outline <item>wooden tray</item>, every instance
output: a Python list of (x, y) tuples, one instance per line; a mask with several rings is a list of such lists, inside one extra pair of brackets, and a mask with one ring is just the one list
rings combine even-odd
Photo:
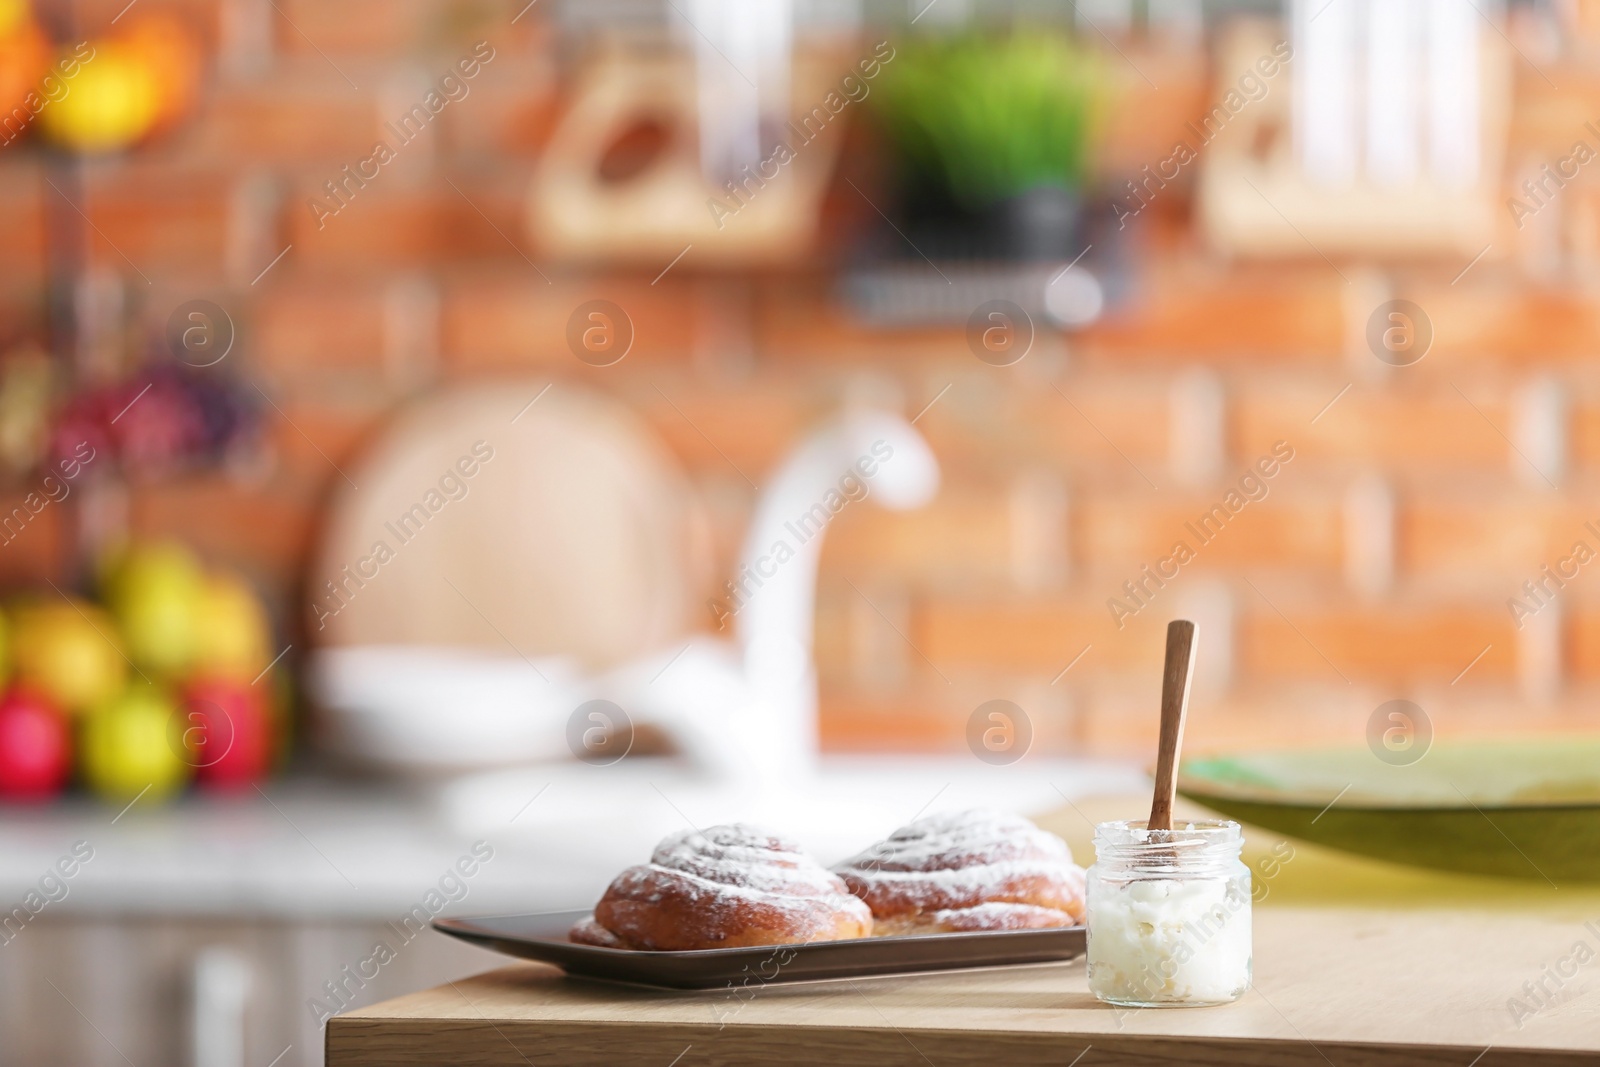
[(573, 943), (566, 938), (573, 924), (590, 914), (585, 910), (477, 918), (434, 920), (433, 926), (442, 932), (509, 955), (553, 964), (573, 975), (679, 989), (723, 989), (747, 983), (765, 984), (1065, 961), (1082, 955), (1086, 948), (1084, 927), (853, 939), (788, 945), (659, 952), (610, 949)]

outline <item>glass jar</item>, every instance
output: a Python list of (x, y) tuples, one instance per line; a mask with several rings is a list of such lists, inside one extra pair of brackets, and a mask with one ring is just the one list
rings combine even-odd
[(1087, 965), (1089, 990), (1102, 1002), (1133, 1007), (1214, 1005), (1234, 1001), (1250, 987), (1252, 972), (1251, 875), (1239, 856), (1243, 842), (1239, 824), (1231, 821), (1188, 822), (1167, 831), (1148, 831), (1143, 820), (1100, 823), (1095, 832), (1096, 860), (1087, 877)]

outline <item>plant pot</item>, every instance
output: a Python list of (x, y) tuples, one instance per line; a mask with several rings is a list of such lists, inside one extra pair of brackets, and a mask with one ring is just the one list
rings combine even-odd
[(990, 212), (1001, 253), (1008, 259), (1030, 261), (1070, 258), (1074, 251), (1072, 245), (1080, 213), (1081, 200), (1076, 190), (1042, 184), (996, 203)]

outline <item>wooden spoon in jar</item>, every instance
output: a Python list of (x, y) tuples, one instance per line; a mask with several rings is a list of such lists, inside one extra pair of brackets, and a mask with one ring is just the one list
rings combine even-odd
[(1171, 831), (1179, 759), (1195, 659), (1196, 629), (1194, 622), (1180, 619), (1170, 622), (1167, 630), (1162, 694), (1160, 732), (1153, 801), (1147, 831)]

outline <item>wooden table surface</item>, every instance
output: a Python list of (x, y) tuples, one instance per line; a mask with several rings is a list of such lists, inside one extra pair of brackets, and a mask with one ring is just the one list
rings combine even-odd
[[(685, 1067), (761, 1064), (851, 1066), (909, 1064), (953, 1067), (1049, 1065), (1131, 1063), (1247, 1065), (1325, 1063), (1346, 1067), (1386, 1064), (1594, 1064), (1600, 1061), (1600, 998), (1583, 994), (1600, 981), (1600, 914), (1590, 928), (1574, 920), (1455, 910), (1391, 910), (1278, 907), (1256, 913), (1255, 988), (1238, 1003), (1218, 1008), (1126, 1011), (1104, 1006), (1088, 995), (1082, 962), (1009, 969), (789, 985), (773, 984), (752, 993), (652, 991), (568, 978), (544, 965), (521, 964), (333, 1018), (327, 1028), (328, 1067), (462, 1063), (551, 1067), (633, 1064)], [(1547, 966), (1577, 973), (1544, 982), (1551, 991), (1542, 1010), (1521, 986), (1543, 978)], [(1511, 998), (1524, 1000), (1532, 1016), (1514, 1017)], [(1578, 942), (1589, 945), (1588, 964), (1576, 965)]]
[[(1416, 870), (1346, 855), (1246, 827), (1246, 856), (1264, 900), (1254, 908), (1255, 987), (1234, 1005), (1212, 1008), (1126, 1011), (1099, 1004), (1087, 992), (1083, 962), (1021, 968), (763, 987), (752, 995), (647, 990), (571, 978), (540, 964), (516, 964), (478, 977), (336, 1016), (326, 1026), (328, 1067), (424, 1064), (689, 1067), (779, 1065), (950, 1067), (1070, 1067), (1143, 1064), (1344, 1067), (1600, 1064), (1600, 887), (1510, 881)], [(1041, 820), (1087, 861), (1092, 823), (1125, 814), (1139, 798), (1098, 798)]]

